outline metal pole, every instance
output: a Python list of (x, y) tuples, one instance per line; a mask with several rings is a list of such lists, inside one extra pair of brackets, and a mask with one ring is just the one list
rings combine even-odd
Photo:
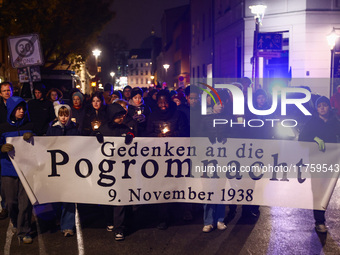
[(331, 49), (331, 61), (330, 76), (330, 98), (333, 95), (334, 91), (334, 83), (333, 85), (334, 81), (334, 49), (335, 48)]
[(259, 23), (259, 18), (257, 17), (255, 21), (256, 21), (255, 34), (254, 38), (254, 42), (255, 64), (255, 90), (259, 88), (259, 64), (258, 49), (257, 45), (259, 29), (260, 24)]

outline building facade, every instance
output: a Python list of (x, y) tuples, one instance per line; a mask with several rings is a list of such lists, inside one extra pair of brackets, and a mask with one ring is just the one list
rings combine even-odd
[(128, 64), (129, 68), (127, 79), (128, 79), (128, 84), (132, 87), (149, 87), (152, 81), (151, 78), (152, 74), (151, 73), (152, 68), (151, 53), (151, 49), (134, 49), (130, 51), (130, 55), (128, 60)]
[[(313, 93), (329, 96), (330, 92), (331, 51), (326, 38), (333, 28), (340, 28), (340, 1), (334, 0), (262, 0), (261, 4), (266, 5), (265, 14), (257, 32), (265, 34), (278, 34), (282, 37), (280, 49), (270, 48), (259, 50), (258, 57), (259, 69), (258, 74), (260, 86), (270, 91), (275, 86), (309, 86)], [(259, 3), (253, 0), (191, 0), (192, 39), (191, 60), (191, 77), (206, 77), (209, 72), (209, 63), (212, 63), (211, 73), (214, 78), (229, 78), (237, 80), (243, 77), (254, 79), (254, 70), (253, 66), (254, 54), (254, 37), (256, 28), (254, 16), (249, 7)], [(212, 30), (212, 39), (207, 41), (202, 39), (207, 38), (208, 30)], [(261, 44), (261, 36), (256, 39), (257, 46)], [(208, 52), (213, 56), (209, 60)], [(282, 83), (275, 83), (281, 79)], [(212, 12), (208, 11), (210, 7)]]

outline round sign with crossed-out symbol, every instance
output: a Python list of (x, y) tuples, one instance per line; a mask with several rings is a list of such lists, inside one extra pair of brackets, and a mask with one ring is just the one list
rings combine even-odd
[(10, 53), (11, 61), (13, 68), (20, 68), (38, 65), (43, 65), (44, 63), (41, 46), (40, 45), (39, 34), (30, 34), (26, 35), (13, 36), (8, 37), (8, 44)]
[(34, 52), (34, 45), (32, 41), (27, 39), (20, 39), (16, 44), (15, 49), (17, 53), (20, 57), (27, 57), (31, 56)]

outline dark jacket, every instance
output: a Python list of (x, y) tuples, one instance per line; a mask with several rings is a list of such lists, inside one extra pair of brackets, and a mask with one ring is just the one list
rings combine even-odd
[(83, 129), (83, 125), (85, 116), (85, 109), (83, 105), (80, 109), (77, 109), (72, 106), (71, 108), (72, 112), (72, 121), (73, 121), (77, 124), (79, 132), (81, 133)]
[[(29, 121), (29, 115), (27, 111), (27, 104), (22, 98), (13, 96), (15, 97), (10, 97), (7, 101), (7, 107), (8, 111), (7, 116), (7, 122), (0, 125), (0, 132), (1, 136), (0, 141), (1, 146), (6, 143), (6, 137), (17, 137), (22, 135), (27, 132), (33, 132), (33, 127), (34, 127), (33, 123)], [(1, 153), (1, 176), (13, 176), (17, 177), (18, 176), (12, 163), (9, 158), (7, 153)], [(24, 104), (26, 108), (25, 115), (24, 113), (24, 118), (16, 121), (11, 116), (15, 109), (19, 104)]]
[(299, 136), (299, 141), (314, 141), (314, 137), (318, 137), (327, 143), (336, 143), (338, 138), (340, 135), (340, 125), (338, 120), (333, 114), (326, 123), (319, 116), (315, 115), (310, 119), (310, 120), (304, 127), (301, 132)]
[(44, 99), (42, 100), (33, 99), (28, 102), (28, 109), (30, 118), (34, 125), (34, 128), (39, 136), (46, 134), (49, 124), (52, 120), (56, 118), (54, 111), (53, 103), (49, 101)]
[(104, 136), (123, 136), (130, 132), (133, 132), (131, 128), (125, 124), (118, 124), (114, 122), (114, 119), (118, 116), (126, 114), (126, 110), (120, 105), (116, 103), (107, 106), (107, 122), (98, 129), (99, 132)]
[(102, 105), (102, 106), (98, 111), (98, 112), (91, 106), (93, 105), (89, 105), (85, 110), (83, 123), (82, 128), (82, 135), (86, 135), (87, 136), (91, 134), (93, 130), (92, 129), (91, 121), (98, 121), (102, 124), (100, 125), (104, 125), (106, 121), (106, 105)]
[(75, 123), (71, 121), (68, 125), (64, 126), (63, 126), (58, 122), (60, 121), (54, 121), (52, 122), (51, 122), (46, 134), (48, 136), (75, 136), (79, 135), (79, 131), (76, 124)]
[(132, 118), (136, 115), (138, 114), (138, 110), (141, 110), (143, 115), (145, 116), (145, 120), (142, 122), (135, 121), (137, 122), (137, 126), (138, 134), (136, 132), (136, 135), (141, 136), (146, 136), (147, 121), (150, 115), (151, 111), (149, 107), (144, 103), (139, 106), (135, 106), (130, 103), (129, 107), (128, 108), (128, 115)]
[(7, 122), (7, 106), (6, 106), (2, 97), (0, 97), (0, 124), (3, 123)]
[(147, 125), (147, 136), (154, 137), (163, 136), (162, 130), (166, 127), (170, 131), (164, 135), (166, 136), (173, 137), (188, 137), (190, 133), (189, 130), (189, 124), (187, 118), (183, 112), (177, 110), (176, 104), (173, 102), (169, 102), (169, 108), (165, 111), (163, 111), (158, 108), (155, 109), (155, 111), (151, 112)]

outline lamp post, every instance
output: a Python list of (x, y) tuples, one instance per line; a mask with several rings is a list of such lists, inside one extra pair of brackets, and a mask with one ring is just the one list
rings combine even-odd
[(97, 65), (99, 55), (100, 57), (101, 51), (99, 49), (96, 49), (92, 51), (92, 52), (95, 57), (96, 63), (96, 67)]
[[(163, 67), (165, 69), (166, 73), (165, 77), (166, 79), (164, 80), (167, 80), (167, 70), (169, 69), (170, 65), (168, 64), (164, 64)], [(166, 84), (166, 81), (165, 82)], [(164, 87), (164, 84), (163, 85)]]
[(340, 30), (340, 28), (334, 28), (333, 26), (333, 29), (331, 33), (327, 36), (327, 40), (330, 47), (331, 53), (331, 59), (330, 76), (330, 98), (333, 94), (334, 90), (334, 53), (334, 49), (336, 42), (339, 37), (339, 36), (336, 32), (336, 30)]
[(166, 74), (168, 69), (169, 69), (170, 65), (168, 64), (164, 64), (163, 67), (166, 71)]
[(113, 87), (113, 91), (114, 89), (115, 84), (114, 75), (115, 77), (115, 72), (111, 71), (110, 74), (110, 75), (112, 79)]
[(265, 5), (254, 5), (248, 7), (251, 9), (251, 13), (254, 14), (255, 24), (254, 38), (253, 49), (252, 78), (253, 81), (255, 86), (255, 89), (258, 89), (259, 83), (259, 59), (258, 54), (257, 41), (260, 25), (262, 25), (262, 20), (264, 16), (265, 10), (268, 7)]

